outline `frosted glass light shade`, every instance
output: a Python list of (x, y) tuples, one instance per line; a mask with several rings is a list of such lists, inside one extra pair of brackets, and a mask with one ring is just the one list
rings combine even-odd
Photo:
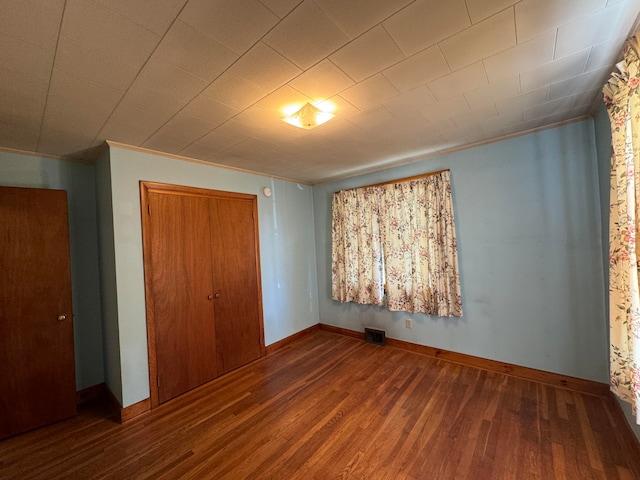
[(283, 118), (284, 121), (294, 126), (305, 129), (311, 129), (324, 123), (334, 117), (333, 113), (326, 112), (321, 110), (310, 103), (307, 103), (296, 112), (289, 116)]

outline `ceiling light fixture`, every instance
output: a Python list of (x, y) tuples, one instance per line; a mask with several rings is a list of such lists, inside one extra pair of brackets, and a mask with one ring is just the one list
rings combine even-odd
[(334, 114), (320, 109), (310, 103), (306, 103), (305, 105), (294, 113), (283, 118), (284, 121), (294, 126), (305, 129), (311, 129), (326, 122), (335, 116)]

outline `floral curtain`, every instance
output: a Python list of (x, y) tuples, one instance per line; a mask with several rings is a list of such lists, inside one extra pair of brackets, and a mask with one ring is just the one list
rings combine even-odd
[(420, 312), (441, 316), (462, 316), (462, 306), (458, 270), (457, 251), (449, 170), (438, 174), (417, 180), (385, 185), (382, 208), (383, 233), (388, 309), (394, 311)]
[(379, 199), (380, 190), (373, 188), (362, 188), (337, 192), (333, 195), (332, 206), (332, 298), (341, 302), (355, 302), (365, 304), (384, 305), (384, 272), (381, 243)]
[(387, 309), (395, 311), (419, 312), (441, 316), (462, 316), (462, 309), (450, 177), (449, 170), (425, 178), (376, 187), (361, 188), (337, 192), (333, 196), (332, 298), (342, 302), (354, 301), (367, 304), (382, 305), (386, 299)]
[(640, 303), (638, 261), (636, 249), (636, 234), (640, 217), (640, 95), (638, 89), (640, 82), (640, 64), (637, 39), (631, 39), (625, 47), (623, 61), (618, 64), (619, 73), (614, 74), (604, 89), (605, 101), (611, 122), (612, 138), (610, 215), (610, 267), (609, 271), (610, 295), (610, 389), (620, 398), (632, 404), (636, 417), (636, 422), (640, 424), (640, 413), (637, 408), (640, 404)]

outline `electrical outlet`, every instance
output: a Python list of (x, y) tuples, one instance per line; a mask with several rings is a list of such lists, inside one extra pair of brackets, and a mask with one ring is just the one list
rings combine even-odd
[(406, 319), (405, 320), (405, 327), (408, 329), (412, 329), (412, 320), (408, 318)]

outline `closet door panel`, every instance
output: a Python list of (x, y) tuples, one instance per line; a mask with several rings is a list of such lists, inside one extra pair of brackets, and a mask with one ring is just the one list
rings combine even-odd
[(222, 374), (261, 357), (261, 327), (260, 294), (258, 274), (256, 236), (254, 217), (254, 201), (246, 199), (216, 198), (211, 200), (211, 239), (214, 297), (214, 313), (216, 329), (218, 375)]
[(154, 311), (159, 403), (163, 402), (211, 380), (217, 376), (213, 314), (209, 212), (209, 202), (206, 198), (182, 195), (150, 193), (149, 198), (150, 211), (153, 306)]

